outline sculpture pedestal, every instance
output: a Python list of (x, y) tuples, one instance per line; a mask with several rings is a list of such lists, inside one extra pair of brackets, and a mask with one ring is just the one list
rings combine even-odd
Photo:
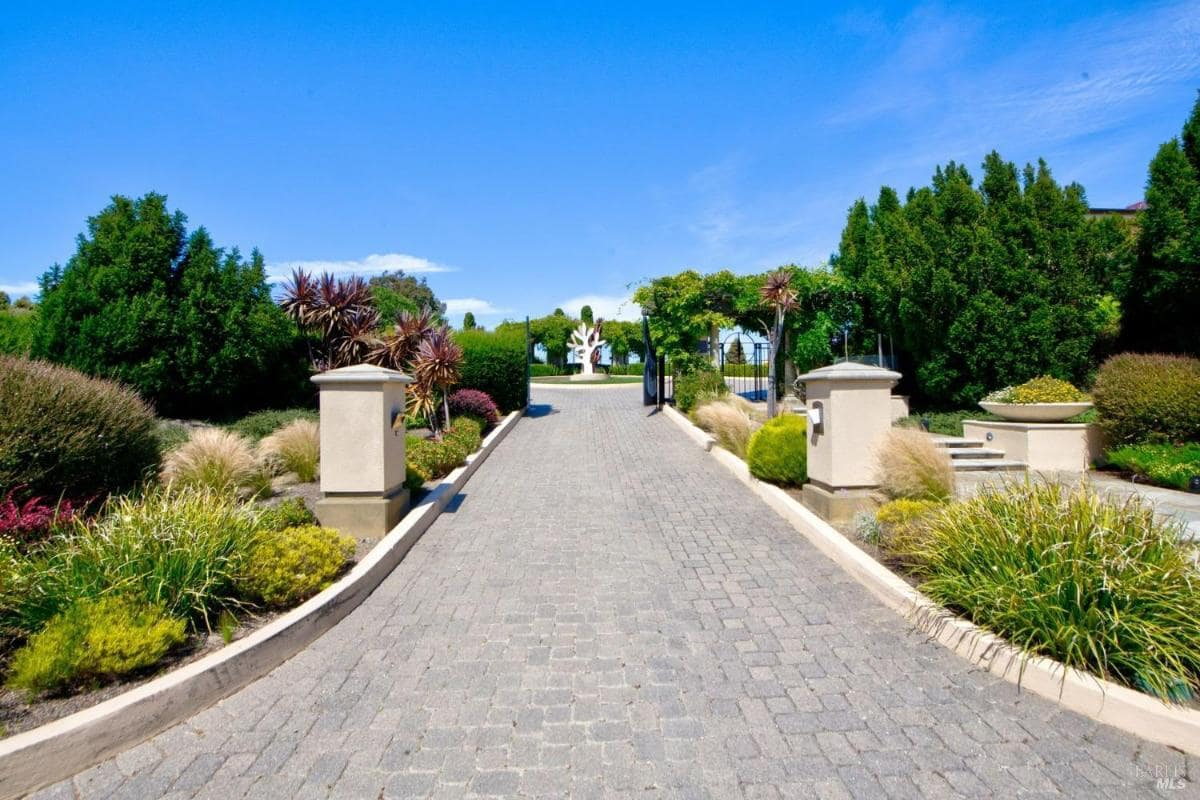
[(606, 375), (599, 373), (584, 374), (582, 373), (578, 373), (570, 375), (570, 382), (601, 382), (606, 380)]

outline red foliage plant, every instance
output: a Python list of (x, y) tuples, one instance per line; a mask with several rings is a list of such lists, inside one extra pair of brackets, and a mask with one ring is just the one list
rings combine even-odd
[(45, 503), (41, 497), (31, 497), (22, 502), (17, 501), (15, 488), (0, 500), (0, 538), (7, 539), (19, 548), (42, 541), (50, 536), (56, 528), (72, 523), (78, 515), (78, 510), (70, 501), (65, 500), (55, 505)]
[(495, 425), (499, 420), (499, 411), (493, 399), (485, 392), (473, 389), (460, 389), (451, 394), (448, 401), (451, 414), (455, 416), (467, 415), (480, 418), (489, 426)]

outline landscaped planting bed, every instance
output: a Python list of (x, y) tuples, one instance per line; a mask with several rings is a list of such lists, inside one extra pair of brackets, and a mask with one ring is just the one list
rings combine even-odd
[[(100, 702), (239, 639), (326, 588), (374, 545), (318, 526), (310, 508), (319, 497), (320, 444), (317, 414), (307, 409), (261, 412), (223, 427), (203, 422), (155, 420), (152, 411), (130, 390), (68, 370), (9, 359), (0, 390), (6, 412), (0, 422), (0, 466), (4, 480), (0, 502), (0, 735), (12, 735)], [(451, 412), (449, 427), (427, 438), (407, 437), (410, 486), (417, 502), (427, 482), (443, 478), (480, 447), (483, 432), (500, 421), (497, 406), (483, 391), (467, 390), (447, 396), (443, 411)]]

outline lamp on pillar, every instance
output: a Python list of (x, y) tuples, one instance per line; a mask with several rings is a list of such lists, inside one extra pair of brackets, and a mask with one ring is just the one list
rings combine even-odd
[(333, 370), (315, 375), (311, 380), (318, 385), (320, 402), (321, 499), (317, 503), (316, 512), (321, 524), (359, 538), (380, 538), (399, 522), (409, 504), (409, 492), (404, 487), (406, 471), (405, 444), (405, 389), (411, 378), (395, 370), (363, 364)]
[(807, 406), (809, 410), (808, 439), (808, 481), (802, 489), (804, 503), (821, 516), (833, 522), (847, 522), (856, 513), (874, 507), (870, 496), (875, 486), (875, 448), (892, 423), (891, 390), (901, 378), (901, 374), (879, 367), (849, 362), (844, 362), (809, 372), (796, 378), (805, 384)]

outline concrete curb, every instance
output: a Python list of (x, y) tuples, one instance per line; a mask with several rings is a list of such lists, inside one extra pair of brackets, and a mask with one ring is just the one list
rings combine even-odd
[[(905, 582), (780, 488), (752, 477), (745, 462), (724, 449), (712, 448), (710, 454), (751, 489), (813, 545), (888, 606), (934, 640), (980, 668), (1024, 689), (1094, 720), (1132, 734), (1195, 755), (1200, 755), (1200, 711), (1167, 705), (1150, 696), (1070, 668), (1055, 660), (1028, 654), (999, 637), (950, 612)], [(681, 415), (675, 414), (674, 421), (694, 427)]]
[(713, 448), (716, 443), (714, 438), (694, 424), (683, 414), (670, 405), (664, 405), (662, 410), (666, 417), (678, 426), (706, 452), (713, 452)]
[(415, 506), (348, 574), (332, 586), (266, 626), (216, 652), (93, 707), (0, 741), (0, 799), (9, 800), (66, 778), (143, 741), (206, 708), (269, 672), (322, 635), (362, 602), (397, 565), (476, 470), (516, 424), (524, 411), (510, 413), (483, 441), (479, 450), (467, 458), (466, 464), (450, 473)]

